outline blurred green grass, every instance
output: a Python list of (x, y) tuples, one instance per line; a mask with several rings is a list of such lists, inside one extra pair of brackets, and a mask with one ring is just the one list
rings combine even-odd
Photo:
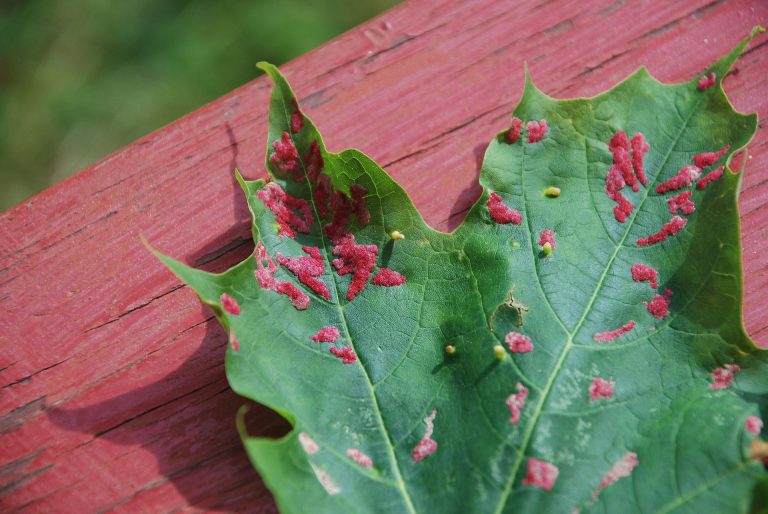
[(7, 208), (96, 161), (115, 150), (243, 84), (256, 76), (255, 62), (263, 59), (279, 65), (316, 47), (397, 3), (393, 0), (222, 0), (218, 1), (198, 0), (1, 0), (0, 5), (0, 211)]

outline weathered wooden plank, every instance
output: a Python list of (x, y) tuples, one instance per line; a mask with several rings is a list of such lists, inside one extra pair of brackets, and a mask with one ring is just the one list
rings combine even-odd
[[(0, 387), (0, 504), (4, 510), (76, 512), (204, 510), (274, 512), (274, 505), (243, 453), (233, 426), (234, 413), (243, 401), (228, 390), (223, 371), (224, 335), (205, 307), (146, 251), (138, 239), (141, 233), (166, 253), (211, 270), (222, 270), (251, 252), (247, 209), (230, 171), (237, 165), (249, 178), (264, 175), (268, 81), (260, 79), (144, 138), (0, 216)], [(665, 82), (687, 79), (725, 52), (754, 25), (768, 18), (768, 5), (757, 1), (622, 2), (549, 0), (455, 2), (419, 0), (401, 6), (287, 65), (284, 69), (331, 148), (358, 147), (376, 159), (406, 188), (429, 223), (452, 230), (480, 191), (475, 182), (484, 145), (504, 124), (521, 91), (525, 60), (538, 86), (555, 97), (593, 95), (611, 86), (642, 63)], [(745, 320), (748, 330), (761, 344), (768, 345), (768, 307), (759, 295), (768, 288), (768, 137), (762, 120), (748, 162), (741, 200), (746, 287)], [(768, 38), (762, 35), (738, 64), (738, 71), (725, 81), (736, 108), (768, 115)], [(279, 435), (287, 426), (266, 409), (253, 409), (252, 432)]]

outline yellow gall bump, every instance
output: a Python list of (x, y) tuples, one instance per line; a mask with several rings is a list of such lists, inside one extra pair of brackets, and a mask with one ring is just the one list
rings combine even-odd
[(446, 345), (445, 348), (445, 352), (448, 354), (453, 354), (456, 352), (456, 348), (452, 345)]
[(545, 256), (549, 256), (552, 252), (552, 246), (550, 242), (546, 242), (542, 247), (542, 252)]
[(504, 360), (506, 357), (506, 352), (503, 346), (501, 345), (495, 345), (493, 348), (494, 353), (496, 357), (500, 360)]
[(390, 232), (390, 236), (392, 240), (403, 240), (405, 239), (405, 235), (397, 230), (392, 230), (394, 231)]
[(544, 190), (544, 194), (548, 197), (553, 198), (559, 197), (561, 192), (561, 189), (557, 187), (551, 186), (552, 187), (548, 187)]

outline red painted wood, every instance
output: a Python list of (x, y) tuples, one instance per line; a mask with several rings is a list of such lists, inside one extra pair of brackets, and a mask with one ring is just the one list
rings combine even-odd
[[(227, 388), (223, 367), (225, 336), (199, 300), (148, 253), (138, 239), (141, 233), (162, 251), (211, 270), (221, 270), (245, 257), (251, 249), (246, 206), (231, 174), (236, 165), (250, 178), (264, 175), (268, 81), (262, 77), (112, 155), (0, 216), (0, 509), (23, 512), (164, 512), (168, 511), (275, 512), (273, 502), (247, 460), (234, 429), (234, 414), (242, 401)], [(541, 89), (557, 97), (591, 95), (608, 88), (644, 62), (655, 76), (668, 82), (688, 79), (731, 48), (754, 25), (768, 19), (768, 4), (757, 0), (665, 2), (536, 0), (463, 2), (422, 0), (406, 3), (283, 67), (332, 150), (356, 146), (378, 160), (406, 188), (429, 223), (446, 230), (455, 227), (480, 190), (475, 182), (484, 145), (503, 126), (522, 89), (524, 60)], [(768, 286), (768, 137), (762, 120), (751, 151), (740, 202), (743, 226), (746, 328), (760, 344), (768, 345), (768, 303), (760, 301)], [(760, 36), (724, 83), (737, 109), (768, 116), (768, 37)], [(252, 432), (276, 435), (287, 429), (282, 421), (264, 409), (253, 409)]]

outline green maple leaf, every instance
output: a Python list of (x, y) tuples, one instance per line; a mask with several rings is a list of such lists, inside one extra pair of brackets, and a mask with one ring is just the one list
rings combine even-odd
[[(747, 338), (741, 321), (742, 293), (737, 196), (741, 175), (728, 170), (700, 190), (690, 165), (695, 155), (730, 148), (701, 164), (703, 177), (746, 145), (756, 130), (756, 116), (736, 113), (722, 90), (721, 81), (758, 29), (734, 50), (705, 71), (701, 90), (698, 77), (684, 84), (662, 85), (642, 68), (608, 92), (590, 99), (555, 100), (538, 91), (529, 78), (514, 117), (524, 122), (519, 138), (504, 130), (488, 146), (480, 179), (484, 191), (456, 232), (447, 234), (428, 228), (404, 191), (378, 165), (357, 150), (328, 153), (314, 125), (299, 111), (292, 90), (274, 66), (259, 64), (276, 82), (271, 99), (267, 165), (274, 181), (240, 181), (252, 214), (257, 253), (219, 276), (195, 270), (161, 255), (161, 259), (210, 306), (231, 336), (225, 372), (234, 391), (282, 413), (295, 428), (280, 440), (250, 437), (240, 426), (245, 447), (283, 512), (341, 513), (662, 512), (745, 512), (764, 469), (749, 452), (768, 392), (767, 357)], [(632, 188), (644, 150), (638, 135), (629, 146), (616, 133), (642, 134), (650, 145), (643, 162), (648, 183)], [(659, 194), (658, 187), (678, 174), (679, 190)], [(696, 209), (692, 213), (679, 193), (688, 191)]]

